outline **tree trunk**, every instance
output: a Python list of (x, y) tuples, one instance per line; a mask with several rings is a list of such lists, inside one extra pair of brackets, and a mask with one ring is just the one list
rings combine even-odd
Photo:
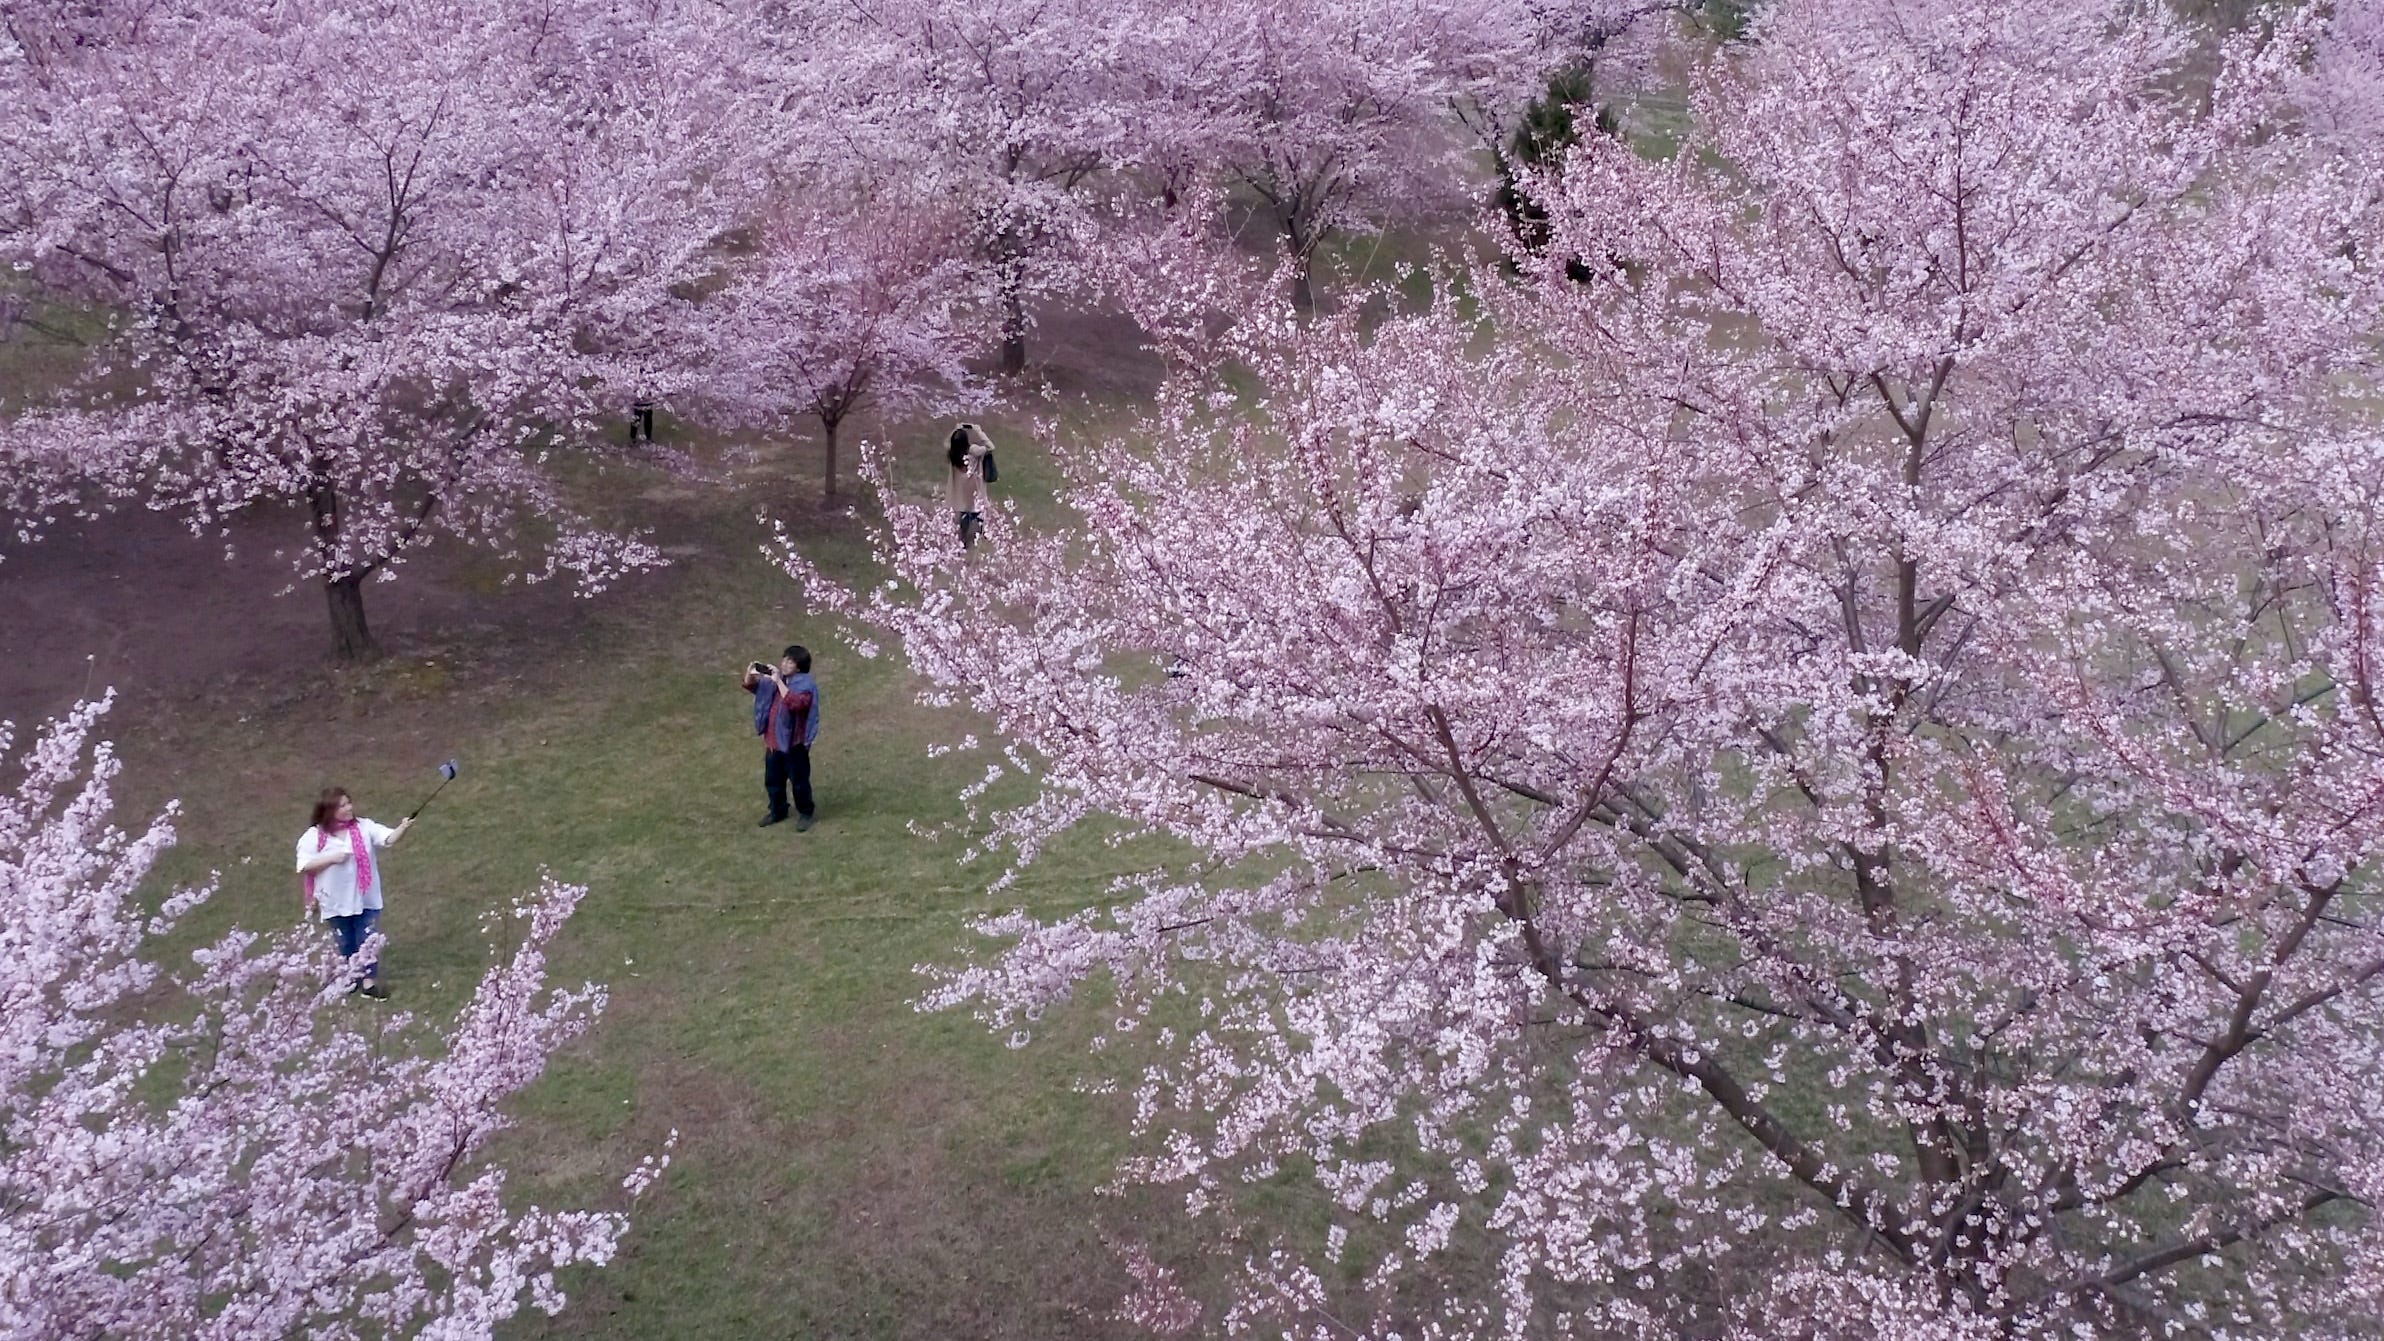
[(1015, 285), (1005, 287), (1001, 358), (1001, 368), (1004, 374), (1014, 375), (1023, 372), (1026, 365), (1026, 319), (1023, 297)]
[(1297, 214), (1287, 214), (1283, 218), (1286, 245), (1293, 270), (1292, 300), (1296, 312), (1303, 316), (1312, 316), (1317, 308), (1313, 283), (1315, 240), (1302, 225)]
[(1312, 258), (1302, 256), (1297, 258), (1293, 278), (1292, 300), (1296, 311), (1304, 316), (1313, 315), (1316, 309), (1316, 303), (1312, 280), (1313, 270)]
[(824, 494), (827, 499), (834, 499), (837, 494), (837, 470), (839, 417), (822, 417), (825, 447)]
[[(347, 572), (345, 576), (325, 577), (325, 590), (332, 629), (335, 658), (343, 662), (356, 662), (376, 658), (381, 654), (368, 629), (361, 590), (362, 574)], [(319, 472), (307, 491), (317, 556), (326, 574), (347, 571), (340, 549), (339, 499), (336, 486)]]
[(362, 579), (354, 576), (326, 580), (325, 587), (333, 635), (335, 656), (339, 661), (354, 663), (378, 658), (380, 651), (369, 630), (362, 594)]

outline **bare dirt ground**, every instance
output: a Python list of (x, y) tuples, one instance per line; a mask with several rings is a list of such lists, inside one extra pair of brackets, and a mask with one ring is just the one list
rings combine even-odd
[[(200, 539), (171, 517), (130, 509), (90, 521), (73, 521), (37, 542), (0, 545), (0, 718), (25, 723), (50, 716), (111, 684), (176, 703), (303, 694), (336, 674), (323, 598), (313, 583), (291, 590), (291, 568), (273, 550), (299, 538), (301, 521), (291, 514), (245, 518), (231, 536), (231, 558), (221, 539)], [(549, 585), (491, 590), (472, 555), (435, 549), (392, 581), (367, 591), (368, 616), (383, 646), (402, 652), (510, 629), (518, 636), (562, 625), (574, 614), (569, 590)]]

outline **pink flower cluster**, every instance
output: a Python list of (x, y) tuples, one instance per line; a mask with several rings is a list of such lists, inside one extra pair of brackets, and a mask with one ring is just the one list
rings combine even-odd
[[(96, 314), (87, 367), (67, 391), (8, 408), (0, 492), (30, 534), (59, 512), (139, 501), (213, 532), (242, 510), (303, 505), (309, 523), (294, 571), (326, 588), (341, 656), (373, 652), (361, 591), (443, 536), (497, 549), (535, 576), (569, 571), (590, 591), (662, 559), (653, 545), (571, 508), (550, 469), (552, 452), (614, 435), (637, 404), (739, 430), (815, 418), (828, 438), (830, 493), (841, 427), (864, 404), (903, 410), (973, 400), (964, 360), (995, 343), (1016, 372), (1040, 303), (1092, 292), (1113, 216), (1177, 207), (1230, 181), (1255, 194), (1288, 246), (1299, 294), (1326, 239), (1415, 209), (1419, 195), (1454, 202), (1469, 139), (1447, 122), (1452, 105), (1492, 140), (1582, 25), (1518, 1), (1318, 0), (1290, 8), (1244, 0), (1060, 0), (1032, 5), (919, 0), (852, 6), (578, 0), (301, 0), (262, 8), (233, 0), (12, 5), (0, 30), (0, 257), (45, 302)], [(1581, 6), (1596, 15), (1665, 6)]]
[[(1741, 44), (1676, 54), (1692, 91), (1677, 153), (1595, 135), (1531, 191), (1552, 214), (1545, 251), (1442, 275), (1427, 309), (1298, 319), (1186, 234), (1156, 237), (1114, 288), (1163, 342), (1175, 374), (1146, 425), (1100, 447), (1053, 441), (1073, 519), (1046, 532), (1010, 519), (964, 556), (935, 511), (890, 499), (880, 552), (895, 581), (852, 591), (787, 558), (816, 600), (893, 639), (936, 696), (974, 703), (999, 727), (999, 774), (1033, 782), (1031, 800), (972, 813), (1021, 866), (1080, 823), (1175, 838), (1198, 859), (1120, 882), (1098, 909), (985, 921), (1002, 947), (928, 993), (1016, 1035), (1094, 978), (1121, 1003), (1110, 1045), (1142, 1060), (1132, 1178), (1175, 1188), (1246, 1268), (1219, 1324), (1293, 1336), (1975, 1338), (2368, 1336), (2384, 1300), (2384, 927), (2384, 450), (2373, 424), (2374, 335), (2384, 308), (2384, 170), (2368, 82), (2310, 76), (2373, 64), (2373, 6), (2305, 10), (2217, 52), (2161, 9), (2104, 0), (1776, 0)], [(1311, 1188), (1323, 1239), (1251, 1218), (1243, 1184)], [(1146, 1292), (1154, 1323), (1187, 1316), (1173, 1280)]]
[(0, 49), (0, 257), (52, 301), (93, 311), (92, 359), (65, 394), (10, 409), (10, 458), (0, 497), (56, 510), (65, 480), (84, 498), (136, 499), (209, 533), (240, 511), (303, 504), (309, 523), (293, 567), (351, 608), (342, 654), (372, 650), (357, 584), (388, 577), (441, 534), (511, 552), (526, 545), (592, 589), (660, 560), (650, 543), (591, 523), (566, 504), (545, 463), (560, 434), (617, 423), (634, 397), (668, 390), (645, 374), (655, 316), (676, 287), (706, 276), (721, 232), (748, 214), (771, 143), (746, 116), (766, 89), (747, 86), (732, 18), (702, 5), (651, 6), (632, 16), (607, 0), (531, 5), (485, 0), (387, 4), (318, 0), (271, 6), (180, 0), (170, 4), (12, 5)]
[[(455, 1022), (431, 1035), (404, 1014), (362, 1023), (322, 938), (310, 927), (272, 936), (236, 930), (192, 953), (188, 975), (165, 974), (142, 951), (210, 893), (179, 889), (150, 911), (136, 895), (173, 839), (172, 808), (138, 835), (111, 826), (114, 753), (88, 741), (107, 699), (51, 724), (16, 762), (22, 777), (0, 800), (0, 1333), (22, 1337), (235, 1338), (389, 1335), (485, 1338), (524, 1303), (560, 1310), (557, 1268), (609, 1260), (627, 1223), (619, 1212), (544, 1209), (506, 1196), (506, 1173), (482, 1160), (487, 1141), (509, 1124), (499, 1105), (541, 1074), (549, 1056), (583, 1032), (604, 1004), (601, 988), (549, 989), (545, 955), (583, 893), (553, 882), (514, 907), (514, 948), (491, 965)], [(625, 1185), (632, 1197), (651, 1184), (667, 1153), (643, 1163)]]

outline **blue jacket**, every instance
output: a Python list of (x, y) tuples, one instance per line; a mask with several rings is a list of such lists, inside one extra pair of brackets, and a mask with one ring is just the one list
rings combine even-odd
[(767, 679), (757, 680), (754, 691), (754, 724), (757, 735), (765, 736), (766, 748), (782, 752), (791, 749), (796, 740), (795, 714), (801, 711), (800, 743), (807, 747), (815, 741), (819, 723), (819, 698), (816, 683), (810, 673), (798, 673), (786, 679), (788, 694), (792, 701), (785, 710), (777, 710), (779, 695), (775, 685)]

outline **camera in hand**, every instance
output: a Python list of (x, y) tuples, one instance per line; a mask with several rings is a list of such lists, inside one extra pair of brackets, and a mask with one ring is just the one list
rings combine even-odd
[(774, 673), (776, 667), (764, 662), (756, 661), (749, 664), (750, 671), (757, 676), (767, 677)]

